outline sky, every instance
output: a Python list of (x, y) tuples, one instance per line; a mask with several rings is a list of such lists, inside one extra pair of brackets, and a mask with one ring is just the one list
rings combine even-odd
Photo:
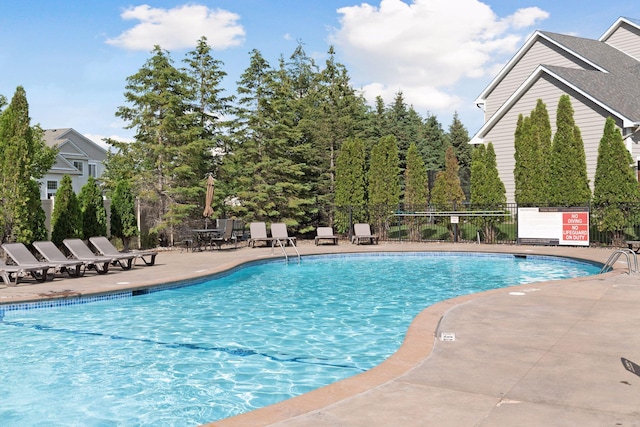
[(101, 0), (84, 1), (56, 0), (0, 0), (0, 94), (10, 100), (18, 86), (25, 87), (32, 122), (46, 129), (73, 128), (103, 146), (102, 138), (131, 141), (135, 132), (114, 115), (119, 107), (125, 105), (124, 95), (127, 77), (136, 73), (151, 56), (152, 49), (157, 45), (169, 52), (175, 66), (180, 66), (186, 52), (192, 50), (199, 39), (205, 36), (227, 75), (223, 81), (224, 95), (234, 95), (237, 81), (249, 64), (250, 52), (255, 48), (275, 68), (280, 57), (288, 58), (299, 44), (322, 68), (329, 47), (334, 45), (337, 61), (346, 66), (354, 88), (360, 90), (372, 106), (377, 95), (389, 105), (400, 91), (406, 102), (423, 117), (435, 115), (446, 130), (456, 112), (472, 137), (483, 123), (483, 113), (473, 102), (534, 31), (541, 30), (597, 39), (620, 17), (640, 19), (640, 7), (637, 0), (483, 0), (249, 0), (139, 1)]

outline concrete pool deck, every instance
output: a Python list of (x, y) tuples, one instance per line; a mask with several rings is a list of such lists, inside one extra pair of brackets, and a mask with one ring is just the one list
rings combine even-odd
[[(453, 299), (428, 307), (414, 320), (400, 349), (382, 364), (369, 371), (275, 405), (209, 424), (222, 427), (239, 426), (456, 426), (640, 426), (640, 337), (640, 274), (626, 274), (626, 262), (619, 262), (613, 272), (589, 277), (511, 287)], [(175, 251), (160, 252), (154, 267), (139, 266), (127, 272), (114, 267), (105, 277), (89, 272), (82, 278), (56, 278), (53, 282), (39, 283), (28, 280), (16, 287), (0, 286), (0, 304), (111, 292), (192, 278), (225, 270), (245, 262), (280, 255), (269, 248), (243, 248), (194, 253)], [(583, 248), (424, 243), (389, 243), (357, 246), (341, 241), (339, 246), (315, 246), (307, 241), (299, 244), (300, 254), (384, 251), (452, 251), (536, 254), (572, 257), (604, 263), (612, 252), (612, 248)], [(441, 341), (441, 333), (455, 334), (455, 341)]]

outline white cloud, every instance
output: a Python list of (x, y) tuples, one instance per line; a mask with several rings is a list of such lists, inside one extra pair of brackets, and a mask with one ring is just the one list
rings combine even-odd
[(514, 14), (507, 18), (509, 22), (515, 29), (526, 28), (536, 24), (536, 23), (549, 17), (549, 13), (537, 7), (531, 7), (517, 10)]
[(108, 136), (88, 133), (84, 133), (83, 136), (84, 136), (103, 148), (107, 150), (111, 150), (111, 146), (104, 141), (106, 139), (111, 139), (117, 141), (129, 143), (134, 142), (134, 139), (126, 136), (118, 135), (114, 134)]
[(125, 10), (121, 15), (121, 19), (141, 21), (137, 25), (115, 37), (107, 40), (105, 43), (131, 50), (151, 50), (156, 44), (167, 50), (186, 48), (194, 46), (201, 37), (205, 36), (209, 45), (215, 49), (223, 49), (241, 44), (244, 40), (245, 30), (238, 22), (240, 18), (237, 14), (221, 9), (214, 10), (202, 5), (190, 4), (168, 9), (153, 8), (147, 5), (132, 7)]
[(458, 108), (463, 97), (472, 99), (479, 94), (455, 94), (455, 87), (465, 79), (487, 78), (494, 75), (497, 64), (503, 64), (521, 45), (527, 33), (519, 31), (538, 23), (548, 17), (548, 13), (536, 7), (516, 10), (512, 15), (502, 18), (498, 17), (487, 4), (477, 0), (415, 0), (408, 2), (397, 0), (381, 0), (378, 7), (365, 3), (338, 9), (340, 16), (340, 27), (334, 30), (331, 37), (333, 43), (341, 48), (354, 81), (362, 84), (367, 99), (372, 100), (377, 95), (382, 95), (386, 102), (390, 102), (397, 91), (402, 91), (407, 102), (416, 108), (432, 111)]

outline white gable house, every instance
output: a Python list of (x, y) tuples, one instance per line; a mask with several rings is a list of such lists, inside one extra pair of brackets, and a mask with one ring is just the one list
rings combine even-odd
[(89, 176), (99, 179), (104, 171), (104, 165), (107, 155), (107, 151), (72, 128), (48, 129), (44, 131), (44, 138), (45, 144), (51, 147), (57, 147), (59, 151), (55, 163), (43, 178), (39, 180), (41, 184), (41, 199), (49, 199), (54, 197), (64, 175), (69, 175), (72, 180), (73, 190), (78, 194), (87, 181)]
[(509, 202), (515, 201), (514, 160), (514, 136), (519, 114), (529, 115), (534, 108), (538, 99), (542, 99), (546, 105), (554, 134), (557, 105), (561, 95), (566, 94), (570, 96), (576, 124), (581, 130), (585, 151), (588, 176), (592, 190), (594, 180), (599, 144), (607, 117), (612, 117), (621, 131), (628, 149), (640, 166), (640, 21), (620, 17), (599, 40), (590, 39), (537, 30), (476, 100), (476, 104), (484, 109), (485, 123), (472, 139), (473, 144), (493, 142), (500, 177), (505, 185)]

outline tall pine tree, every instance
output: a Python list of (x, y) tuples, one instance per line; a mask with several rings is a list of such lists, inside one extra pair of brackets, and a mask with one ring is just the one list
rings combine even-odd
[(411, 143), (407, 151), (407, 162), (404, 174), (405, 182), (404, 203), (407, 209), (415, 210), (425, 208), (428, 198), (428, 182), (427, 173), (424, 161), (421, 156), (415, 143)]
[(107, 218), (102, 193), (95, 179), (90, 175), (86, 184), (82, 187), (78, 198), (80, 206), (82, 219), (82, 237), (87, 241), (90, 237), (99, 236), (107, 236)]
[[(453, 146), (449, 146), (446, 151), (445, 157), (446, 167), (444, 171), (438, 172), (434, 185), (431, 192), (431, 204), (438, 210), (450, 211), (452, 210), (456, 211), (463, 210), (463, 203), (465, 199), (465, 195), (460, 184), (459, 167)], [(450, 219), (447, 217), (442, 220), (447, 226), (452, 240), (457, 240), (457, 236), (455, 232), (457, 228), (451, 224)]]
[[(411, 143), (407, 151), (406, 168), (404, 172), (405, 183), (404, 200), (404, 211), (422, 211), (427, 209), (428, 191), (428, 181), (427, 172), (424, 161), (421, 156), (415, 143)], [(421, 218), (417, 217), (409, 217), (409, 239), (415, 241), (420, 240), (421, 236), (420, 231)]]
[(449, 128), (448, 135), (449, 143), (453, 146), (455, 155), (458, 161), (460, 182), (466, 199), (468, 200), (470, 196), (470, 180), (473, 145), (469, 144), (470, 139), (467, 130), (460, 120), (457, 112), (455, 111), (452, 122)]
[(597, 164), (594, 182), (594, 193), (593, 202), (595, 214), (593, 219), (600, 231), (611, 233), (612, 243), (620, 245), (625, 241), (624, 230), (629, 218), (637, 218), (636, 206), (640, 199), (640, 192), (634, 170), (630, 166), (633, 162), (632, 156), (626, 148), (620, 131), (616, 126), (614, 118), (608, 117), (605, 123), (603, 135), (599, 143)]
[(52, 225), (52, 232), (51, 241), (60, 247), (63, 243), (63, 240), (67, 238), (82, 238), (82, 219), (80, 207), (77, 197), (72, 187), (71, 177), (65, 174), (61, 180), (61, 184), (56, 193), (54, 200), (54, 208), (51, 221)]
[(570, 97), (565, 94), (560, 97), (556, 119), (556, 132), (553, 139), (551, 162), (549, 194), (549, 202), (554, 205), (561, 206), (585, 206), (590, 200), (591, 192), (588, 185), (585, 151), (579, 128), (575, 124)]
[(389, 213), (397, 209), (401, 192), (399, 176), (399, 163), (397, 143), (395, 137), (389, 135), (381, 138), (377, 144), (372, 148), (370, 165), (368, 173), (368, 204), (370, 209), (370, 213), (374, 218), (377, 231), (382, 237), (386, 236), (387, 229), (386, 224)]
[(515, 201), (522, 206), (538, 206), (548, 204), (551, 158), (551, 127), (546, 106), (539, 98), (535, 108), (528, 117), (519, 116), (515, 134), (515, 151), (514, 155), (515, 159), (514, 177), (515, 181)]
[(41, 129), (37, 126), (30, 126), (29, 108), (24, 88), (19, 85), (10, 103), (0, 114), (0, 241), (31, 243), (45, 224), (40, 222), (42, 215), (29, 210), (36, 205), (32, 178), (41, 178), (54, 163), (57, 151), (46, 146), (43, 141)]
[(111, 202), (110, 211), (111, 215), (110, 222), (111, 237), (121, 238), (125, 252), (129, 249), (131, 238), (139, 234), (135, 210), (135, 200), (129, 184), (125, 179), (117, 182), (115, 188), (111, 194)]
[(336, 172), (335, 203), (337, 210), (334, 224), (337, 231), (341, 233), (347, 232), (349, 226), (348, 209), (352, 209), (352, 221), (356, 222), (362, 222), (366, 220), (365, 210), (364, 209), (366, 201), (365, 149), (362, 140), (356, 138), (348, 139), (343, 143), (336, 161)]
[[(488, 211), (494, 211), (505, 210), (506, 202), (506, 191), (503, 182), (500, 180), (498, 172), (495, 152), (492, 143), (488, 142), (486, 149), (484, 145), (480, 145), (474, 149), (471, 170), (471, 206), (473, 210)], [(485, 242), (490, 243), (495, 242), (497, 232), (496, 225), (504, 220), (505, 217), (489, 215), (474, 218), (477, 225), (482, 228)]]

